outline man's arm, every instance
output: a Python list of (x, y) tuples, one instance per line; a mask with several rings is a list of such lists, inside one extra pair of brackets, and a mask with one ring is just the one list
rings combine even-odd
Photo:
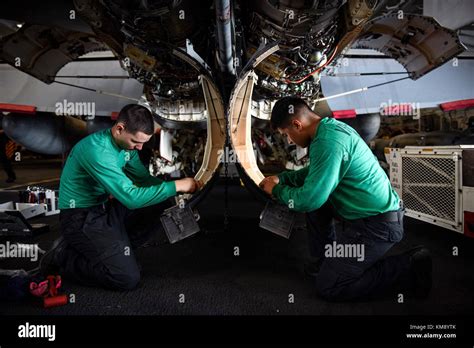
[(139, 158), (138, 151), (129, 151), (130, 157), (125, 166), (125, 171), (127, 175), (133, 182), (139, 186), (143, 187), (147, 187), (160, 184), (164, 181), (160, 179), (151, 175)]
[(321, 207), (328, 199), (330, 195), (338, 185), (345, 171), (343, 161), (345, 149), (340, 143), (321, 140), (311, 147), (310, 154), (310, 162), (307, 175), (302, 186), (298, 187), (292, 187), (287, 185), (279, 184), (273, 186), (272, 195), (285, 205), (292, 206), (294, 211), (305, 212), (312, 211)]
[[(135, 151), (130, 154), (130, 158), (127, 162), (124, 170), (126, 174), (137, 186), (144, 187), (148, 187), (157, 185), (161, 185), (164, 181), (157, 177), (152, 176), (143, 164), (140, 159), (137, 151)], [(175, 185), (176, 192), (191, 193), (198, 189), (202, 186), (202, 183), (191, 178), (185, 178), (174, 181)]]
[(302, 186), (307, 175), (309, 170), (309, 166), (293, 171), (285, 171), (279, 174), (278, 173), (279, 183), (281, 184), (296, 187)]
[(176, 187), (175, 182), (161, 182), (160, 184), (148, 187), (137, 187), (117, 164), (116, 161), (111, 161), (106, 158), (99, 158), (100, 156), (94, 154), (87, 158), (82, 158), (82, 163), (85, 170), (90, 175), (102, 185), (108, 193), (112, 195), (129, 209), (135, 209), (160, 203), (168, 198), (176, 195)]

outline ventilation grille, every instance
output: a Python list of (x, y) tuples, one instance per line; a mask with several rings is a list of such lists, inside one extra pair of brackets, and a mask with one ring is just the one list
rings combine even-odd
[(456, 162), (450, 157), (443, 158), (423, 157), (409, 157), (403, 156), (402, 161), (403, 171), (402, 196), (406, 208), (414, 211), (428, 215), (434, 218), (443, 219), (456, 224)]

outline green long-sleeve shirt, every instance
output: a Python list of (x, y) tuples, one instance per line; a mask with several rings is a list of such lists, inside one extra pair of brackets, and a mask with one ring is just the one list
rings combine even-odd
[(166, 182), (150, 175), (148, 171), (140, 161), (137, 150), (124, 150), (118, 147), (112, 137), (111, 128), (89, 135), (76, 144), (70, 152), (60, 179), (59, 202), (59, 209), (91, 207), (105, 202), (109, 195), (113, 196), (129, 209), (135, 209), (159, 203), (176, 194), (176, 187), (174, 181)]
[(272, 189), (272, 195), (281, 202), (296, 211), (303, 212), (313, 211), (319, 208), (328, 200), (342, 217), (349, 220), (367, 217), (399, 208), (399, 196), (391, 186), (389, 179), (366, 144), (354, 129), (347, 125), (332, 118), (324, 118), (320, 122), (309, 149), (310, 162), (308, 166), (296, 171), (287, 171), (279, 174), (279, 183)]

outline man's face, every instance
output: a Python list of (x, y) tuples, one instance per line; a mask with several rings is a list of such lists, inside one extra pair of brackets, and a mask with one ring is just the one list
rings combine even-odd
[(152, 135), (148, 135), (140, 131), (136, 132), (135, 134), (129, 133), (126, 129), (124, 125), (118, 123), (117, 128), (116, 141), (118, 146), (123, 149), (128, 150), (142, 150), (143, 144), (150, 140)]
[(290, 123), (287, 127), (283, 128), (278, 128), (278, 130), (281, 134), (287, 138), (289, 144), (295, 144), (303, 148), (310, 146), (311, 139), (306, 133), (303, 128), (303, 124), (300, 120), (295, 118)]

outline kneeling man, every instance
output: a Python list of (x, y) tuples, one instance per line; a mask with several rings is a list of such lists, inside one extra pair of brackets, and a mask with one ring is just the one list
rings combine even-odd
[[(391, 247), (402, 239), (404, 210), (398, 195), (392, 188), (389, 180), (367, 145), (353, 128), (332, 118), (322, 118), (313, 112), (305, 102), (299, 98), (285, 97), (277, 102), (272, 110), (271, 127), (286, 136), (289, 142), (304, 148), (309, 147), (310, 165), (297, 171), (288, 171), (264, 179), (260, 184), (264, 191), (282, 203), (297, 211), (306, 213), (311, 251), (315, 260), (310, 272), (314, 277), (317, 293), (326, 300), (345, 301), (371, 297), (392, 290), (408, 293), (416, 297), (426, 297), (431, 289), (431, 258), (427, 249), (418, 247), (399, 255), (381, 258)], [(343, 228), (336, 236), (334, 218), (341, 220)]]
[(154, 133), (154, 123), (150, 111), (142, 106), (130, 104), (121, 110), (113, 127), (87, 136), (74, 146), (68, 157), (60, 179), (59, 200), (61, 237), (51, 251), (45, 255), (40, 266), (43, 273), (48, 273), (48, 268), (59, 267), (60, 274), (84, 284), (122, 290), (134, 289), (140, 280), (140, 271), (132, 249), (141, 245), (155, 232), (160, 223), (159, 217), (166, 206), (166, 200), (179, 192), (192, 194), (200, 184), (191, 177), (167, 182), (152, 176), (140, 161), (138, 152)]

